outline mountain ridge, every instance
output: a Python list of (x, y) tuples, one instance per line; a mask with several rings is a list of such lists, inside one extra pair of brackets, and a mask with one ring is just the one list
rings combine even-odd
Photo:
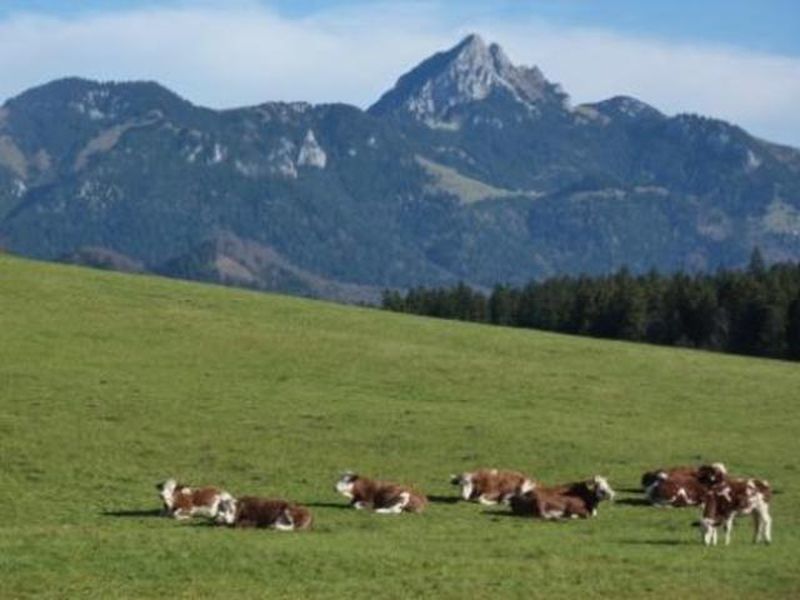
[[(800, 151), (752, 137), (744, 130), (721, 120), (684, 114), (669, 116), (635, 98), (619, 96), (571, 107), (567, 95), (536, 68), (514, 66), (499, 47), (473, 35), (413, 67), (367, 111), (342, 103), (269, 102), (219, 111), (197, 106), (155, 82), (99, 82), (67, 77), (23, 92), (0, 107), (0, 244), (10, 251), (39, 258), (132, 265), (156, 272), (318, 296), (363, 301), (385, 287), (448, 285), (461, 280), (482, 288), (557, 275), (609, 272), (627, 264), (633, 271), (718, 268), (744, 264), (756, 244), (770, 261), (800, 257)], [(273, 270), (256, 268), (249, 262), (253, 256), (281, 257)], [(238, 250), (234, 258), (217, 253), (221, 247)], [(221, 260), (232, 272), (214, 267)]]

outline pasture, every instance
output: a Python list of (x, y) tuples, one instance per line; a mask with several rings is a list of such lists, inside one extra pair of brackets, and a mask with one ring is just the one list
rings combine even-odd
[[(38, 263), (0, 256), (0, 597), (156, 597), (385, 598), (644, 597), (800, 597), (800, 500), (800, 365), (795, 364), (450, 322), (196, 284)], [(750, 519), (737, 521), (731, 547), (704, 548), (699, 542), (696, 509), (657, 509), (636, 504), (638, 477), (647, 467), (724, 460), (732, 473), (763, 476), (779, 491), (773, 502), (774, 545), (752, 546)], [(550, 484), (602, 473), (618, 491), (618, 503), (602, 503), (597, 519), (554, 523), (507, 517), (503, 508), (449, 502), (457, 490), (448, 484), (449, 474), (480, 466), (501, 466), (525, 471)], [(307, 533), (225, 529), (159, 518), (154, 483), (171, 475), (194, 484), (213, 483), (237, 493), (281, 496), (307, 504), (315, 514), (317, 528)], [(417, 485), (434, 499), (423, 515), (381, 516), (350, 510), (332, 486), (343, 469)]]

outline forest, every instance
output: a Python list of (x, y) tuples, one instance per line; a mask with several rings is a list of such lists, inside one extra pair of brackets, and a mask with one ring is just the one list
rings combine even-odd
[(755, 249), (745, 270), (720, 270), (714, 274), (660, 273), (655, 271), (635, 276), (626, 267), (608, 276), (562, 276), (521, 286), (497, 285), (490, 291), (475, 290), (462, 282), (452, 287), (414, 288), (404, 292), (388, 290), (383, 293), (382, 307), (392, 311), (515, 327), (538, 329), (572, 334), (709, 350), (765, 357), (800, 360), (800, 263), (784, 262), (767, 266), (759, 249)]

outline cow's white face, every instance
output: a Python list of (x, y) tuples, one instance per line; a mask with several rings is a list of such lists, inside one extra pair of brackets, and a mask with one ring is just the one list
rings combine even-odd
[(532, 491), (536, 488), (536, 483), (532, 480), (526, 478), (520, 486), (517, 494), (525, 494)]
[(167, 508), (171, 509), (174, 504), (174, 498), (177, 482), (175, 479), (171, 478), (163, 482), (156, 485), (160, 497)]
[(338, 482), (334, 485), (337, 492), (348, 498), (353, 498), (353, 489), (355, 482), (359, 477), (355, 473), (344, 473)]
[(215, 521), (219, 524), (234, 525), (236, 514), (237, 500), (225, 492), (221, 497), (217, 505), (216, 512), (213, 516)]
[(598, 499), (604, 499), (613, 500), (615, 495), (614, 491), (611, 487), (606, 478), (598, 475), (594, 477), (595, 492), (597, 495)]
[(459, 475), (454, 475), (450, 478), (453, 485), (457, 485), (461, 487), (461, 497), (467, 501), (471, 499), (474, 490), (474, 486), (471, 473), (463, 473)]

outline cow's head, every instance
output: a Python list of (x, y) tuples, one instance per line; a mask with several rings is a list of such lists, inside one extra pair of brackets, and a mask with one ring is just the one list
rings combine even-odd
[(598, 500), (613, 500), (615, 496), (615, 492), (611, 487), (606, 478), (599, 475), (596, 475), (592, 480), (592, 484), (595, 495)]
[(358, 474), (348, 471), (342, 474), (342, 475), (335, 485), (335, 490), (346, 497), (351, 498), (354, 496), (353, 490), (355, 483), (359, 478)]
[(235, 498), (226, 492), (223, 492), (217, 505), (216, 512), (213, 517), (216, 523), (227, 525), (234, 525), (236, 516), (237, 502)]
[(460, 474), (450, 474), (450, 484), (452, 485), (461, 486), (465, 478), (469, 474), (465, 473)]
[(450, 480), (451, 484), (461, 487), (461, 497), (465, 500), (469, 501), (472, 497), (474, 489), (473, 477), (472, 473), (467, 472), (457, 475), (452, 475)]
[(174, 504), (174, 497), (176, 489), (178, 485), (177, 481), (173, 478), (171, 478), (157, 484), (156, 485), (156, 489), (158, 490), (158, 494), (162, 501), (166, 509), (171, 510)]
[(703, 485), (712, 486), (724, 480), (727, 473), (725, 466), (721, 463), (711, 463), (713, 464), (700, 466), (697, 471), (697, 478)]

